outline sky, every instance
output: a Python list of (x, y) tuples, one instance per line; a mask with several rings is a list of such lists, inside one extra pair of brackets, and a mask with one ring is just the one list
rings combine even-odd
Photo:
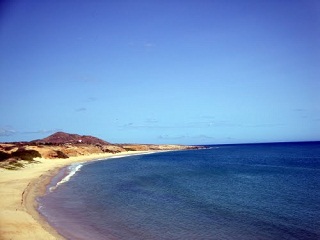
[(320, 141), (320, 2), (316, 0), (183, 0), (55, 0), (13, 0), (0, 3), (0, 142), (33, 140), (45, 137), (57, 131), (95, 136), (114, 143), (153, 143), (208, 144), (307, 141)]

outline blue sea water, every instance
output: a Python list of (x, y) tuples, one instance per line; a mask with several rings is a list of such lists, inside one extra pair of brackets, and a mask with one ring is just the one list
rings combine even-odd
[(233, 239), (320, 239), (320, 141), (311, 143), (287, 143), (213, 146), (209, 149), (167, 152), (121, 158), (87, 164), (78, 164), (62, 170), (52, 182), (46, 195), (39, 199), (40, 211), (59, 232), (68, 239)]

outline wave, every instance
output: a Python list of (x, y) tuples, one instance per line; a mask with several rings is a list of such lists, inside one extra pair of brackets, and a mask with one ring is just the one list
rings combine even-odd
[(50, 187), (49, 190), (51, 192), (55, 190), (58, 186), (64, 183), (69, 181), (73, 175), (75, 175), (76, 172), (80, 171), (80, 170), (83, 165), (83, 163), (75, 163), (77, 164), (73, 164), (68, 167), (68, 169), (69, 173), (61, 180), (54, 186)]
[[(57, 187), (64, 183), (69, 181), (73, 175), (75, 175), (76, 172), (80, 171), (81, 167), (85, 164), (81, 163), (74, 163), (69, 166), (67, 170), (68, 174), (53, 186), (52, 185), (49, 189), (49, 192), (53, 192)], [(157, 151), (150, 151), (150, 152), (131, 154), (126, 154), (117, 156), (113, 156), (106, 158), (100, 158), (93, 161), (90, 163), (97, 161), (105, 160), (109, 159), (122, 158), (137, 155), (143, 155), (155, 153)]]

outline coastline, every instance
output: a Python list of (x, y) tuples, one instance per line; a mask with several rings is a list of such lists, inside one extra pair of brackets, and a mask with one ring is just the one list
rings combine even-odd
[(94, 161), (111, 159), (115, 157), (123, 157), (144, 154), (148, 154), (161, 151), (130, 151), (113, 154), (111, 153), (84, 155), (86, 156), (71, 157), (67, 159), (45, 159), (41, 158), (35, 159), (41, 163), (32, 163), (19, 170), (10, 170), (0, 169), (0, 195), (2, 196), (0, 200), (0, 235), (2, 240), (9, 239), (64, 239), (56, 230), (49, 225), (44, 217), (40, 215), (37, 209), (38, 205), (37, 204), (36, 198), (44, 194), (46, 190), (47, 185), (60, 169), (73, 163)]

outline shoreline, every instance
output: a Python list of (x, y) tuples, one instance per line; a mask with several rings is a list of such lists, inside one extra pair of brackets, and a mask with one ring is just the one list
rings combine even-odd
[(63, 168), (73, 163), (86, 162), (92, 162), (102, 160), (107, 160), (122, 157), (160, 152), (165, 151), (153, 151), (132, 151), (117, 153), (94, 154), (83, 156), (71, 157), (67, 159), (36, 159), (40, 163), (32, 163), (19, 170), (10, 170), (0, 169), (0, 192), (1, 196), (0, 203), (0, 235), (2, 240), (9, 239), (64, 239), (47, 221), (38, 211), (37, 197), (45, 194), (47, 186), (55, 175)]

